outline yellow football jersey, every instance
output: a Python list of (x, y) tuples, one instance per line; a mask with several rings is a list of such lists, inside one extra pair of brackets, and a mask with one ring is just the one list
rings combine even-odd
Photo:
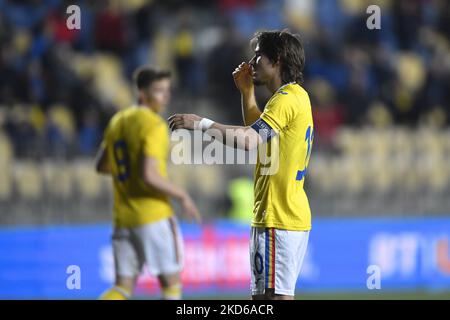
[(118, 227), (133, 227), (157, 221), (172, 216), (173, 212), (168, 196), (146, 185), (141, 178), (143, 156), (149, 156), (158, 160), (158, 170), (161, 176), (167, 177), (167, 159), (169, 151), (169, 138), (168, 127), (164, 119), (151, 110), (145, 107), (131, 107), (118, 112), (110, 121), (104, 133), (103, 145), (106, 149), (113, 177), (114, 193), (114, 225)]
[(308, 94), (300, 85), (293, 83), (281, 87), (269, 100), (259, 120), (262, 127), (269, 125), (276, 134), (270, 139), (258, 147), (258, 159), (255, 169), (255, 179), (254, 190), (255, 194), (254, 211), (252, 226), (256, 227), (275, 228), (289, 230), (306, 231), (311, 229), (311, 214), (308, 199), (304, 189), (304, 183), (310, 156), (313, 140), (313, 121), (310, 102)]

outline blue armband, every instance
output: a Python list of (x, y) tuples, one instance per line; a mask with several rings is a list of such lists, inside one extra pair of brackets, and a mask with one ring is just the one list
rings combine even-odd
[(269, 124), (262, 119), (260, 118), (253, 124), (250, 126), (260, 135), (264, 142), (268, 141), (273, 137), (277, 134), (276, 133)]

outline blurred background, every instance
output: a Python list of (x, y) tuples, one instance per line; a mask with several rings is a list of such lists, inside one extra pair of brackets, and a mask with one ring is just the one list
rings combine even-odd
[[(306, 50), (305, 87), (311, 98), (316, 133), (306, 185), (313, 216), (313, 230), (307, 258), (298, 286), (299, 298), (450, 298), (450, 129), (450, 2), (445, 0), (188, 0), (113, 0), (0, 0), (0, 298), (96, 298), (113, 280), (113, 268), (110, 244), (112, 197), (111, 181), (94, 173), (93, 159), (108, 120), (117, 111), (135, 103), (130, 74), (141, 64), (151, 64), (170, 69), (174, 76), (173, 98), (165, 116), (178, 112), (198, 113), (224, 123), (242, 124), (239, 93), (235, 88), (231, 74), (235, 67), (253, 54), (248, 42), (256, 31), (287, 28), (301, 35)], [(186, 267), (183, 276), (187, 297), (248, 297), (248, 220), (251, 215), (253, 166), (249, 165), (176, 165), (169, 162), (169, 176), (192, 194), (207, 222), (201, 227), (183, 223), (186, 242)], [(79, 265), (82, 272), (81, 289), (70, 290), (66, 285), (68, 265)], [(143, 297), (158, 297), (158, 290), (154, 278), (143, 275), (137, 293)], [(369, 30), (366, 26), (368, 6), (373, 4), (381, 7), (381, 30)], [(81, 15), (81, 30), (68, 30), (66, 8), (73, 4), (79, 5)], [(381, 290), (368, 290), (366, 281), (370, 264), (381, 268)], [(256, 95), (261, 108), (271, 96), (261, 87)]]

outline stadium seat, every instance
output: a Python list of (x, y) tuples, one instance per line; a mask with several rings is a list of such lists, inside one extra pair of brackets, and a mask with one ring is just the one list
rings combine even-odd
[(9, 137), (0, 131), (0, 162), (4, 163), (8, 163), (12, 160), (13, 156), (13, 152), (12, 145), (10, 141)]
[(361, 138), (361, 133), (353, 129), (344, 127), (337, 132), (336, 139), (335, 143), (339, 150), (344, 154), (357, 154), (361, 152), (364, 146), (363, 142)]
[(39, 105), (32, 105), (30, 109), (29, 116), (29, 120), (35, 130), (39, 133), (43, 133), (45, 128), (46, 122), (46, 118), (44, 113)]
[(364, 0), (341, 0), (340, 3), (341, 3), (343, 12), (347, 14), (348, 15), (357, 15), (366, 10), (367, 6), (367, 2)]
[(387, 156), (380, 155), (376, 157), (373, 157), (372, 161), (372, 165), (370, 169), (369, 168), (370, 174), (367, 176), (371, 184), (373, 191), (380, 194), (385, 194), (390, 191), (393, 186), (394, 182), (394, 177), (392, 173), (391, 158)]
[[(450, 158), (450, 130), (447, 129), (447, 130), (442, 131), (441, 136), (442, 145), (445, 158), (448, 159)], [(450, 166), (450, 164), (447, 165)]]
[(341, 158), (338, 162), (337, 168), (333, 169), (337, 171), (339, 179), (335, 181), (335, 187), (345, 194), (353, 196), (358, 194), (363, 191), (367, 184), (366, 174), (368, 169), (362, 167), (362, 163), (364, 163), (364, 159), (359, 156), (352, 155), (348, 155)]
[(13, 188), (13, 182), (11, 172), (12, 169), (13, 151), (11, 143), (9, 137), (0, 131), (0, 166), (3, 171), (2, 177), (0, 180), (0, 200), (6, 201), (11, 197)]
[(190, 166), (186, 165), (175, 165), (170, 162), (169, 161), (168, 168), (168, 173), (170, 180), (175, 182), (175, 183), (183, 188), (187, 189), (190, 183), (189, 177), (189, 173), (191, 169)]
[(305, 33), (309, 32), (313, 29), (314, 25), (314, 6), (313, 2), (305, 1), (299, 1), (292, 0), (288, 1), (285, 1), (285, 4), (283, 10), (290, 25), (294, 26)]
[(46, 189), (49, 193), (50, 197), (55, 197), (61, 199), (67, 199), (73, 195), (73, 173), (71, 164), (63, 163), (47, 162), (42, 166), (42, 170), (44, 177), (45, 181)]
[(75, 130), (75, 121), (73, 115), (66, 106), (62, 105), (55, 105), (51, 107), (49, 112), (49, 116), (53, 123), (59, 128), (66, 138), (70, 139), (74, 136)]
[(114, 104), (123, 107), (131, 105), (133, 102), (130, 85), (123, 77), (121, 69), (120, 61), (112, 55), (102, 54), (95, 54), (97, 55), (87, 57), (82, 55), (75, 55), (73, 61), (73, 69), (78, 75), (84, 78), (89, 78), (93, 77), (95, 88), (104, 100), (114, 102)]
[(4, 171), (0, 180), (0, 201), (6, 201), (10, 199), (12, 195), (13, 187), (13, 181), (11, 173), (12, 171), (12, 162), (8, 162), (2, 161), (0, 159), (0, 165), (2, 169)]
[(317, 190), (325, 193), (332, 193), (336, 188), (335, 182), (338, 179), (335, 179), (336, 175), (339, 171), (337, 170), (331, 170), (339, 165), (332, 163), (330, 159), (322, 155), (322, 156), (317, 155), (314, 159), (315, 160), (310, 162), (308, 170), (308, 180), (315, 186), (317, 186)]
[[(226, 187), (223, 175), (223, 167), (218, 165), (196, 165), (190, 168), (190, 173), (189, 180), (191, 185), (195, 181), (197, 181), (196, 188), (203, 194), (209, 197), (215, 197), (226, 192)], [(198, 178), (201, 177), (201, 180)]]
[(18, 195), (24, 200), (37, 200), (41, 198), (43, 194), (43, 179), (41, 171), (39, 167), (36, 163), (29, 161), (25, 162), (16, 162), (13, 167), (13, 172), (14, 182), (17, 189)]
[(100, 175), (94, 170), (94, 165), (92, 161), (86, 160), (79, 160), (74, 163), (75, 183), (78, 191), (83, 198), (91, 200), (94, 199), (98, 199), (102, 192), (102, 179)]
[(415, 91), (422, 85), (425, 80), (425, 68), (424, 63), (422, 59), (419, 55), (412, 53), (402, 53), (397, 55), (397, 62), (396, 64), (398, 77), (401, 85), (403, 87), (410, 91)]
[(391, 132), (386, 129), (366, 129), (363, 133), (364, 138), (363, 139), (365, 142), (364, 147), (366, 151), (365, 154), (370, 154), (375, 157), (385, 157), (389, 155), (390, 149)]
[(388, 108), (385, 104), (378, 102), (374, 102), (369, 108), (367, 115), (370, 124), (377, 128), (385, 128), (391, 125), (392, 123), (392, 116)]
[(448, 189), (450, 177), (450, 172), (448, 163), (449, 162), (442, 158), (432, 163), (432, 170), (429, 172), (427, 184), (429, 189), (429, 192), (434, 193), (440, 193), (444, 192)]
[(92, 66), (95, 71), (95, 85), (101, 96), (102, 96), (108, 101), (114, 101), (115, 104), (121, 106), (128, 106), (133, 103), (132, 92), (129, 83), (125, 81), (122, 75), (122, 70), (120, 62), (115, 56), (103, 54), (101, 55), (97, 55), (95, 59), (95, 64)]

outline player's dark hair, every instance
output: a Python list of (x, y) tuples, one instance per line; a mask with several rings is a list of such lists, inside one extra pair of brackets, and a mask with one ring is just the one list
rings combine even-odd
[(139, 90), (147, 88), (155, 81), (163, 79), (170, 78), (171, 76), (171, 72), (167, 70), (158, 69), (154, 67), (150, 66), (142, 66), (137, 69), (133, 74), (133, 80), (134, 84)]
[(303, 71), (305, 64), (305, 54), (302, 42), (300, 36), (292, 33), (285, 29), (284, 30), (266, 31), (257, 32), (251, 41), (253, 45), (259, 44), (260, 51), (273, 63), (280, 62), (280, 71), (283, 84), (291, 82), (303, 83)]

